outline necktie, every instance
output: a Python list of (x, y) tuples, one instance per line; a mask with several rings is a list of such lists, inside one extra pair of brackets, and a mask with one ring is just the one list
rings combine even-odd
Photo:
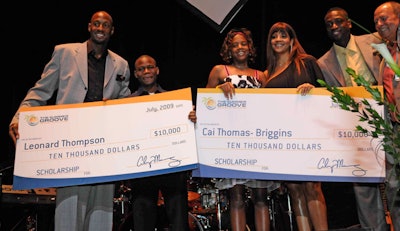
[[(346, 60), (347, 64), (347, 66), (351, 68), (356, 71), (356, 74), (360, 74), (359, 71), (361, 68), (361, 66), (359, 58), (357, 54), (357, 52), (351, 50), (347, 50)], [(354, 81), (353, 77), (351, 76), (349, 76), (349, 78), (346, 83), (347, 86), (357, 86), (357, 85)]]

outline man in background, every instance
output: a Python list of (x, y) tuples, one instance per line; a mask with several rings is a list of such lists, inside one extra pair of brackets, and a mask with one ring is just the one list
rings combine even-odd
[[(400, 2), (388, 1), (378, 6), (374, 12), (374, 18), (375, 28), (386, 44), (389, 51), (392, 56), (394, 61), (400, 66)], [(398, 161), (400, 157), (386, 154), (386, 193), (388, 208), (393, 229), (396, 231), (400, 229), (400, 169)], [(389, 112), (388, 108), (386, 108), (387, 114), (387, 120), (391, 122), (394, 130), (398, 135), (400, 131), (400, 76), (396, 76), (394, 72), (388, 65), (385, 60), (382, 60), (378, 78), (378, 83), (383, 85), (386, 101), (395, 106), (394, 111)], [(396, 153), (400, 153), (399, 149)]]
[[(331, 48), (321, 57), (317, 60), (320, 66), (327, 84), (333, 87), (340, 87), (357, 86), (353, 79), (346, 71), (347, 68), (352, 68), (357, 74), (362, 76), (373, 85), (377, 83), (376, 79), (378, 75), (380, 59), (378, 55), (374, 54), (374, 50), (370, 43), (379, 43), (381, 40), (378, 34), (368, 34), (357, 36), (351, 34), (352, 23), (348, 16), (348, 14), (343, 8), (335, 7), (328, 10), (324, 18), (327, 33), (333, 44)], [(375, 230), (386, 231), (386, 225), (383, 205), (380, 193), (379, 184), (375, 183), (353, 183), (354, 194), (356, 201), (358, 218), (362, 228), (372, 228)]]

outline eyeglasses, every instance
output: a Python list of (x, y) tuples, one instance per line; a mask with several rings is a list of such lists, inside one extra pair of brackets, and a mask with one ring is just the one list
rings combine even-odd
[(147, 69), (151, 71), (152, 70), (157, 67), (154, 65), (148, 65), (146, 66), (142, 66), (137, 68), (136, 71), (138, 72), (142, 72), (146, 70)]

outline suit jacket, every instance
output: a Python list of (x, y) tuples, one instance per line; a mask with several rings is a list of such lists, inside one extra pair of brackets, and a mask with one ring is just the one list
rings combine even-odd
[[(400, 111), (400, 81), (395, 81), (393, 78), (393, 87), (394, 95), (396, 102), (396, 106), (399, 113)], [(385, 60), (381, 60), (383, 61), (380, 63), (379, 73), (377, 81), (378, 81), (378, 85), (383, 85), (383, 71), (386, 64)], [(400, 62), (398, 59), (397, 64), (398, 65), (400, 66)], [(400, 56), (400, 52), (398, 50), (399, 54)]]
[[(346, 87), (344, 76), (340, 67), (338, 59), (336, 57), (336, 53), (332, 45), (332, 47), (325, 54), (318, 59), (318, 63), (323, 73), (326, 83), (331, 86), (342, 87)], [(376, 54), (375, 49), (371, 45), (371, 43), (381, 43), (380, 37), (377, 32), (373, 34), (367, 34), (358, 36), (354, 36), (355, 41), (359, 48), (365, 61), (366, 61), (367, 66), (376, 79), (379, 73), (379, 64), (381, 60), (380, 56)]]
[[(45, 66), (40, 78), (29, 91), (21, 103), (17, 112), (12, 119), (11, 123), (18, 122), (19, 109), (25, 107), (40, 106), (47, 105), (47, 101), (57, 92), (56, 99), (56, 104), (66, 104), (81, 103), (84, 101), (88, 88), (88, 62), (87, 41), (80, 43), (72, 43), (57, 45), (55, 47), (51, 59)], [(104, 80), (103, 97), (109, 99), (123, 98), (131, 94), (129, 87), (130, 71), (128, 62), (120, 56), (112, 51), (108, 50), (108, 54), (106, 61)]]

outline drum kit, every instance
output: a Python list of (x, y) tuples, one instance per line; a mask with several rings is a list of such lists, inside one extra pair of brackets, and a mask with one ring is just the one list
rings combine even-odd
[(226, 195), (225, 190), (219, 190), (214, 187), (215, 179), (203, 178), (191, 178), (188, 184), (189, 196), (189, 203), (190, 214), (192, 214), (195, 219), (189, 220), (190, 231), (209, 231), (224, 230), (224, 226), (223, 219), (227, 213), (228, 201)]
[[(193, 218), (189, 219), (190, 231), (226, 231), (230, 230), (229, 202), (227, 190), (219, 190), (214, 186), (217, 179), (197, 178), (191, 178), (188, 188), (189, 192), (189, 208), (191, 209), (190, 214)], [(297, 229), (294, 217), (290, 200), (290, 196), (286, 187), (283, 184), (281, 187), (269, 193), (266, 199), (268, 200), (271, 225), (271, 231), (293, 231)], [(252, 224), (255, 218), (251, 216), (250, 208), (246, 215), (248, 218), (247, 231), (254, 230), (254, 224)], [(247, 188), (246, 198), (247, 196), (247, 207), (251, 208), (251, 190)]]
[[(191, 178), (188, 181), (188, 215), (189, 231), (225, 231), (230, 230), (229, 203), (227, 190), (220, 190), (214, 187), (216, 179), (206, 178)], [(269, 203), (271, 226), (271, 231), (293, 231), (293, 218), (291, 208), (289, 195), (285, 189), (276, 190), (270, 193), (267, 198)], [(131, 192), (130, 188), (123, 184), (121, 184), (116, 194), (117, 198), (114, 198), (114, 222), (117, 226), (113, 228), (113, 231), (133, 231), (133, 221), (131, 209)], [(158, 208), (162, 209), (164, 205), (162, 194), (159, 192)], [(251, 230), (252, 225), (248, 225), (246, 229)], [(162, 230), (169, 230), (163, 227)]]

